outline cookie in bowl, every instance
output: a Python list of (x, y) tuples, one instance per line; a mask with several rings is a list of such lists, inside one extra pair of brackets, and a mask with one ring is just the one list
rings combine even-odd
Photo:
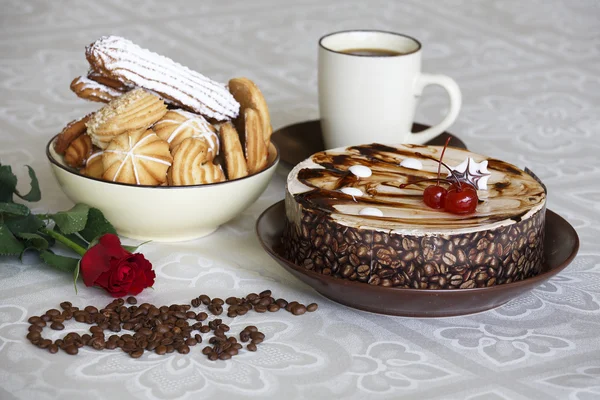
[(466, 289), (494, 286), (526, 279), (539, 274), (542, 269), (546, 189), (534, 176), (508, 163), (464, 150), (434, 146), (372, 144), (329, 150), (315, 154), (295, 167), (288, 176), (285, 201), (286, 219), (282, 243), (284, 257), (302, 268), (338, 278), (377, 286), (423, 289)]

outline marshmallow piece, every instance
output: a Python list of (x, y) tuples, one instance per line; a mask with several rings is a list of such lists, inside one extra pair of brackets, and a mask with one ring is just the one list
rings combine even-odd
[(371, 176), (372, 172), (370, 168), (366, 166), (360, 165), (354, 165), (349, 168), (349, 171), (356, 176), (360, 178), (367, 178)]
[(364, 194), (360, 189), (352, 187), (343, 187), (345, 188), (341, 188), (340, 191), (345, 194), (355, 197), (360, 197)]
[(417, 170), (422, 170), (423, 166), (422, 162), (420, 160), (413, 158), (405, 158), (399, 165), (405, 168)]
[(380, 209), (371, 207), (368, 207), (364, 208), (359, 211), (359, 215), (370, 216), (382, 217), (383, 216), (383, 212)]

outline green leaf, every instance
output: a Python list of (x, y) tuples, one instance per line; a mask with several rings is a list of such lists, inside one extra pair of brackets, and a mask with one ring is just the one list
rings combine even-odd
[(126, 250), (132, 253), (136, 252), (142, 245), (152, 242), (149, 240), (144, 242), (143, 242), (135, 246), (131, 245), (123, 245), (122, 247)]
[(25, 240), (25, 246), (29, 249), (34, 249), (38, 251), (46, 250), (49, 248), (49, 244), (47, 240), (39, 234), (31, 233), (21, 233), (15, 235), (20, 238)]
[(90, 207), (82, 203), (78, 203), (68, 211), (64, 211), (48, 216), (53, 219), (64, 234), (71, 234), (83, 230), (86, 226)]
[(13, 195), (16, 190), (17, 181), (17, 177), (13, 174), (10, 166), (4, 166), (0, 164), (0, 202), (13, 202)]
[(90, 208), (89, 211), (86, 225), (84, 229), (79, 233), (84, 239), (91, 243), (95, 239), (107, 233), (116, 234), (116, 230), (109, 221), (105, 218), (103, 214), (99, 209), (95, 208)]
[(25, 245), (18, 240), (12, 233), (8, 227), (8, 226), (4, 224), (0, 224), (0, 255), (20, 255), (25, 248)]
[(49, 250), (44, 250), (40, 252), (40, 258), (47, 264), (64, 272), (73, 273), (76, 268), (78, 268), (79, 263), (79, 259), (63, 256), (55, 254)]
[(22, 199), (31, 202), (38, 202), (41, 198), (41, 192), (39, 187), (39, 183), (34, 170), (28, 165), (27, 165), (29, 176), (31, 180), (30, 186), (32, 186), (28, 194), (22, 195), (17, 191), (15, 189), (15, 193)]
[(9, 202), (0, 202), (0, 214), (8, 215), (13, 216), (26, 216), (30, 214), (30, 209), (26, 206), (21, 204)]
[(22, 233), (33, 233), (37, 232), (40, 228), (44, 226), (43, 221), (33, 214), (29, 214), (28, 216), (24, 217), (7, 217), (4, 222), (8, 226), (12, 233), (16, 235)]

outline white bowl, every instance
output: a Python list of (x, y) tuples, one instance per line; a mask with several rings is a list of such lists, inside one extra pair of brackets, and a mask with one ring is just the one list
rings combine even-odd
[(135, 239), (159, 241), (180, 241), (198, 238), (212, 233), (221, 225), (234, 218), (257, 200), (269, 183), (279, 161), (279, 150), (271, 143), (268, 167), (259, 173), (235, 180), (212, 184), (174, 187), (139, 186), (105, 181), (81, 175), (64, 163), (63, 157), (54, 151), (56, 136), (47, 143), (46, 153), (55, 176), (64, 193), (75, 203), (84, 203), (101, 210), (120, 235)]

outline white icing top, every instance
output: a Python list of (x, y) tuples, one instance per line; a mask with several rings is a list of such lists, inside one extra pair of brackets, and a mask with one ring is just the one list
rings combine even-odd
[(351, 187), (345, 187), (340, 189), (341, 192), (346, 194), (349, 195), (357, 197), (363, 196), (363, 191), (357, 188)]
[(360, 178), (367, 178), (371, 176), (372, 172), (370, 168), (366, 166), (362, 165), (354, 165), (349, 168), (349, 171), (356, 176)]
[(382, 217), (383, 213), (380, 209), (371, 207), (365, 207), (360, 210), (358, 214), (364, 216), (369, 216)]
[(421, 161), (417, 159), (413, 158), (405, 158), (400, 164), (401, 167), (412, 169), (419, 170), (423, 169), (423, 165)]

